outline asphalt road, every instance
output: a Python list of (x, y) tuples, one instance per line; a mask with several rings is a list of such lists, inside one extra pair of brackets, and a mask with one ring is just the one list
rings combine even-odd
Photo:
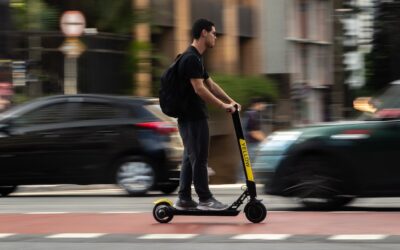
[[(146, 197), (128, 197), (120, 190), (114, 186), (64, 186), (30, 187), (23, 187), (11, 196), (0, 199), (0, 249), (119, 249), (155, 249), (159, 247), (166, 249), (242, 249), (354, 249), (398, 249), (400, 242), (400, 199), (388, 198), (360, 199), (341, 211), (307, 211), (290, 199), (259, 194), (269, 212), (266, 220), (259, 224), (250, 224), (242, 213), (236, 217), (176, 217), (168, 224), (157, 224), (152, 217), (153, 202), (163, 196), (175, 201), (176, 194), (165, 196), (158, 193), (152, 193)], [(241, 192), (239, 186), (213, 186), (212, 190), (217, 198), (228, 203), (234, 201)]]

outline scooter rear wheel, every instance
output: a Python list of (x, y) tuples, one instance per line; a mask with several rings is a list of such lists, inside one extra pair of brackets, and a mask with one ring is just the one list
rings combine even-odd
[(254, 201), (256, 202), (250, 202), (245, 206), (244, 211), (247, 219), (251, 222), (255, 223), (259, 223), (263, 221), (266, 218), (267, 214), (267, 210), (265, 206), (259, 201)]
[(173, 214), (171, 205), (165, 202), (161, 202), (163, 203), (156, 204), (153, 209), (153, 215), (154, 219), (160, 223), (166, 223), (170, 222), (173, 218)]

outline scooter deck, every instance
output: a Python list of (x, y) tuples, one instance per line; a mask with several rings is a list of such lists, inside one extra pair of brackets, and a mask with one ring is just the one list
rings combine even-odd
[(189, 215), (200, 216), (237, 216), (240, 212), (240, 210), (231, 209), (219, 210), (201, 210), (197, 209), (185, 210), (180, 210), (173, 208), (173, 214), (176, 215), (186, 215), (191, 216)]

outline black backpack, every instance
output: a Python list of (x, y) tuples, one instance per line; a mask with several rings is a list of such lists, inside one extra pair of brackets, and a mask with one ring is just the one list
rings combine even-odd
[(184, 105), (183, 104), (184, 97), (183, 94), (183, 87), (179, 78), (179, 74), (178, 70), (179, 62), (185, 53), (179, 54), (175, 60), (161, 76), (161, 81), (159, 93), (159, 101), (162, 112), (167, 115), (171, 117), (178, 117), (181, 112)]

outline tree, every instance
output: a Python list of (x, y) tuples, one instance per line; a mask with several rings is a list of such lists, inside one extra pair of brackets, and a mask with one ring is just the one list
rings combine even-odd
[(400, 78), (400, 69), (399, 71), (400, 63), (400, 0), (394, 0), (392, 1), (377, 1), (376, 12), (374, 20), (374, 28), (373, 47), (371, 52), (367, 57), (367, 76), (366, 89), (370, 92), (377, 92), (386, 86), (391, 82)]
[(13, 19), (13, 23), (17, 30), (24, 30), (31, 31), (46, 30), (55, 29), (58, 24), (58, 16), (59, 14), (56, 8), (50, 6), (41, 0), (15, 0), (11, 2), (11, 7)]

